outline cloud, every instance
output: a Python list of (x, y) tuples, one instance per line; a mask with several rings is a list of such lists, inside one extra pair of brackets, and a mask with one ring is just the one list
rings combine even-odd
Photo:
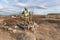
[(48, 9), (43, 9), (45, 10), (41, 9), (36, 9), (34, 10), (34, 14), (39, 15), (47, 15), (49, 13), (60, 13), (60, 6), (56, 6), (52, 7), (48, 7)]
[(4, 8), (3, 7), (0, 3), (0, 9)]
[(6, 3), (9, 3), (8, 0), (2, 0)]
[(32, 2), (42, 2), (47, 0), (25, 0), (25, 1), (29, 2), (27, 1)]
[(4, 8), (0, 9), (0, 11), (12, 12), (19, 12), (20, 10), (20, 9), (8, 8)]
[(54, 13), (60, 13), (60, 6), (54, 6), (56, 7), (52, 7), (46, 10), (49, 12)]
[(9, 15), (18, 14), (22, 12), (18, 9), (8, 8), (3, 8), (1, 9), (0, 10), (0, 15)]
[[(21, 11), (22, 9), (22, 7), (32, 8), (32, 11), (36, 12), (33, 14), (42, 14), (53, 13), (51, 12), (55, 13), (54, 12), (58, 13), (59, 12), (60, 14), (60, 0), (22, 0), (21, 1), (23, 1), (25, 2), (20, 2), (20, 1), (20, 0), (5, 0), (1, 0), (0, 3), (0, 11), (13, 13), (17, 12), (21, 12), (19, 11), (23, 12)], [(43, 8), (47, 8), (48, 9), (43, 9)], [(20, 10), (20, 8), (21, 8), (21, 9)], [(33, 10), (33, 8), (34, 8), (34, 9)], [(1, 14), (1, 13), (0, 12), (0, 14)]]
[(30, 5), (21, 3), (16, 3), (16, 6), (22, 7), (31, 8), (35, 8), (33, 7), (42, 9), (47, 8), (45, 6), (41, 5), (36, 5), (28, 4)]
[(16, 3), (16, 6), (25, 7), (27, 7), (27, 5), (22, 3)]

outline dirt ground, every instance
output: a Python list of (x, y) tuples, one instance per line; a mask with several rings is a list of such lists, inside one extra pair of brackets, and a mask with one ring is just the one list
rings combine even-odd
[[(36, 38), (36, 40), (60, 40), (60, 20), (53, 20), (52, 18), (51, 20), (41, 20), (39, 19), (39, 21), (35, 20), (37, 24), (38, 23), (39, 27), (35, 30), (35, 33), (32, 32), (28, 30), (27, 31), (24, 31), (19, 29), (19, 30), (18, 29), (16, 33), (12, 33), (12, 34), (7, 31), (0, 29), (0, 40), (18, 40), (16, 38), (18, 34), (16, 34), (21, 32), (28, 32), (34, 34)], [(12, 23), (17, 23), (15, 21), (14, 22), (11, 20), (10, 19), (7, 22), (10, 20), (10, 23), (8, 25), (12, 24)], [(13, 22), (11, 23), (11, 22)], [(16, 19), (17, 20), (17, 19)]]

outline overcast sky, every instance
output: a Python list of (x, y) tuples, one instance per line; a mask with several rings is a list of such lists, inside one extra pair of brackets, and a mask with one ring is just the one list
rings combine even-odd
[[(23, 7), (27, 6), (25, 7), (29, 6), (27, 7), (32, 6), (34, 7), (28, 9), (34, 12), (34, 14), (42, 14), (55, 13), (60, 13), (60, 0), (0, 0), (0, 14), (6, 14), (4, 15), (10, 14), (8, 15), (12, 14), (16, 13), (14, 14), (18, 13), (18, 12), (23, 10)], [(43, 8), (47, 8), (45, 9), (41, 9)], [(40, 6), (41, 8), (39, 8)]]

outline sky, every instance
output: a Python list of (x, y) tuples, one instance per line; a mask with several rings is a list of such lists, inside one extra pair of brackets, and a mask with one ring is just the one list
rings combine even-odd
[(5, 15), (18, 14), (24, 10), (24, 7), (26, 7), (31, 11), (35, 13), (33, 14), (39, 14), (37, 15), (41, 14), (39, 15), (45, 15), (49, 13), (60, 13), (60, 0), (0, 0), (0, 15)]

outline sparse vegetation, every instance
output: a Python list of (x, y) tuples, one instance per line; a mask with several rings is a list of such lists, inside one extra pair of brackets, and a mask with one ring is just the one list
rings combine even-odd
[[(51, 14), (50, 16), (49, 15), (47, 16), (46, 14), (45, 16), (33, 16), (32, 18), (33, 18), (32, 21), (37, 23), (40, 26), (35, 30), (35, 33), (31, 32), (31, 30), (26, 30), (26, 31), (22, 30), (18, 28), (17, 29), (13, 29), (11, 32), (10, 31), (4, 31), (5, 29), (4, 30), (0, 29), (0, 34), (1, 36), (0, 36), (0, 40), (8, 40), (8, 37), (12, 37), (13, 38), (13, 40), (60, 40), (60, 19), (59, 18), (56, 18), (56, 16), (53, 17), (50, 17), (50, 16), (52, 16)], [(5, 27), (5, 26), (12, 27), (12, 25), (16, 25), (17, 23), (24, 21), (22, 18), (20, 17), (21, 15), (16, 16), (16, 18), (12, 18), (10, 16), (7, 17), (7, 16), (1, 17), (0, 20), (4, 20), (2, 22), (4, 22), (3, 24), (0, 23), (0, 28), (3, 26)], [(13, 32), (13, 30), (15, 30), (16, 32)], [(9, 35), (6, 34), (9, 32)], [(6, 23), (6, 25), (4, 25), (4, 23)], [(4, 35), (4, 37), (2, 37), (2, 35)], [(27, 34), (26, 32), (28, 32)], [(9, 36), (7, 37), (7, 36)], [(14, 15), (15, 16), (15, 15)], [(49, 17), (48, 16), (49, 16)], [(2, 32), (3, 32), (3, 33)], [(9, 40), (10, 40), (10, 39)]]

